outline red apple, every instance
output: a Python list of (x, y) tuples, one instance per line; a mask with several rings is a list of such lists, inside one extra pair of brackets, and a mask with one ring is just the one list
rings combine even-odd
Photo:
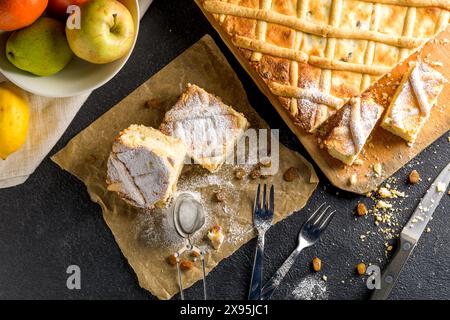
[(89, 1), (90, 0), (50, 0), (49, 3), (48, 7), (50, 12), (57, 17), (66, 18), (67, 14), (67, 10), (68, 6), (73, 5), (80, 5)]

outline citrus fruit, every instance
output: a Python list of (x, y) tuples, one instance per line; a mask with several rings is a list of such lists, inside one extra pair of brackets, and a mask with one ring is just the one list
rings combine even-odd
[(0, 30), (9, 31), (17, 30), (32, 24), (36, 20), (40, 17), (46, 8), (48, 4), (48, 0), (0, 0)]

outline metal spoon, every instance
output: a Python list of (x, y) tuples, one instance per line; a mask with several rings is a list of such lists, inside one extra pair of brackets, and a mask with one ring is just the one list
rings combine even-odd
[(178, 279), (181, 299), (184, 300), (184, 296), (181, 271), (180, 266), (180, 256), (186, 251), (192, 251), (197, 252), (200, 256), (202, 264), (203, 280), (204, 299), (207, 300), (206, 282), (205, 259), (205, 250), (193, 245), (191, 241), (194, 234), (202, 228), (205, 223), (206, 217), (202, 204), (189, 193), (181, 193), (174, 201), (172, 208), (173, 221), (175, 229), (180, 236), (186, 240), (186, 245), (175, 254), (177, 262)]
[(191, 194), (187, 193), (182, 193), (175, 199), (173, 207), (173, 213), (174, 225), (177, 232), (180, 236), (186, 239), (190, 240), (190, 237), (196, 233), (200, 229), (201, 229), (205, 222), (205, 215), (203, 207), (201, 203), (194, 198)]

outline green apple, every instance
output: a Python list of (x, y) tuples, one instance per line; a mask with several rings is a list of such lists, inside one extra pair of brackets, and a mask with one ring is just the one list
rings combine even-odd
[[(132, 16), (128, 9), (121, 3), (115, 0), (92, 0), (80, 6), (80, 12), (75, 11), (72, 15), (76, 14), (80, 14), (80, 22), (79, 27), (66, 25), (66, 33), (68, 42), (73, 52), (80, 58), (96, 64), (105, 64), (119, 59), (127, 54), (133, 45), (135, 30)], [(68, 22), (74, 17), (70, 16)]]
[(66, 39), (64, 24), (54, 19), (42, 17), (31, 25), (23, 29), (13, 32), (8, 39), (6, 45), (6, 55), (9, 61), (18, 68), (39, 76), (50, 76), (62, 70), (71, 60), (73, 56)]

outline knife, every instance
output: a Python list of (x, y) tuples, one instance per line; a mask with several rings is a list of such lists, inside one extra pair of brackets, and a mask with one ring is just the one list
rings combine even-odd
[(381, 285), (380, 289), (375, 289), (370, 298), (372, 300), (382, 300), (387, 299), (398, 278), (401, 271), (404, 265), (408, 259), (425, 229), (427, 224), (431, 218), (441, 199), (446, 192), (450, 181), (450, 162), (444, 169), (435, 180), (421, 201), (408, 222), (401, 232), (398, 249), (392, 260), (382, 273), (381, 278)]

